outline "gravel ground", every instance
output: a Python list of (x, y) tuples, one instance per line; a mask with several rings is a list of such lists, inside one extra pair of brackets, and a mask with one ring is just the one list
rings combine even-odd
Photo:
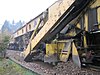
[(89, 69), (83, 68), (79, 68), (75, 66), (77, 65), (74, 65), (72, 61), (68, 61), (68, 63), (60, 63), (56, 66), (54, 67), (56, 71), (56, 75), (100, 75), (100, 72), (94, 71)]
[(20, 57), (20, 51), (7, 50), (7, 56), (11, 58), (13, 60), (19, 64), (20, 64), (25, 67), (41, 75), (100, 75), (100, 72), (90, 70), (90, 69), (83, 68), (79, 68), (75, 66), (72, 62), (73, 61), (69, 61), (66, 63), (61, 62), (59, 63), (55, 66), (53, 66), (47, 63), (45, 63), (41, 61), (35, 61), (30, 63), (26, 63), (26, 62), (22, 60), (24, 59)]
[(45, 63), (41, 61), (28, 62), (28, 63), (24, 61), (22, 57), (20, 57), (20, 51), (7, 50), (7, 56), (12, 60), (19, 64), (20, 64), (26, 68), (31, 70), (32, 71), (33, 71), (41, 75), (54, 75), (55, 73), (55, 72), (52, 65), (51, 65), (47, 63)]

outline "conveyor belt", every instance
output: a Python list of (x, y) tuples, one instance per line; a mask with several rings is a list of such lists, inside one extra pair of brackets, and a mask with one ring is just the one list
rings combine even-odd
[[(30, 49), (26, 49), (24, 52), (25, 56), (25, 60), (29, 59), (31, 55), (31, 59), (32, 58), (31, 53), (31, 51), (32, 50), (39, 49), (38, 48), (41, 42), (47, 41), (54, 37), (57, 33), (58, 33), (69, 23), (79, 15), (84, 9), (85, 8), (86, 8), (88, 4), (92, 1), (94, 0), (74, 0), (76, 1), (72, 2), (71, 7), (70, 5), (68, 9), (66, 9), (66, 11), (61, 15), (62, 16), (58, 18), (57, 21), (56, 20), (53, 24), (52, 22), (53, 25), (52, 26), (48, 28), (45, 27), (47, 26), (48, 27), (48, 21), (44, 26), (34, 38), (31, 42), (31, 50), (28, 50)], [(46, 31), (45, 32), (45, 33), (42, 32)]]

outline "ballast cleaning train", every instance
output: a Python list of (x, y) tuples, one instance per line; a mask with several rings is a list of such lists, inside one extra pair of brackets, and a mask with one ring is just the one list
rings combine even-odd
[(88, 65), (100, 66), (100, 0), (58, 0), (52, 5), (39, 15), (27, 23), (21, 28), (17, 30), (14, 34), (14, 43), (16, 48), (20, 50), (24, 49), (23, 50), (22, 54), (23, 56), (25, 61), (30, 62), (28, 61), (33, 61), (39, 59), (45, 62), (51, 63), (55, 63), (60, 61), (68, 63), (66, 62), (70, 59), (72, 59), (75, 64), (80, 67), (83, 65), (85, 66)]

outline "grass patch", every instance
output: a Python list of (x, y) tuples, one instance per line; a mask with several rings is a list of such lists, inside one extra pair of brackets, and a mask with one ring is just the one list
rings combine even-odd
[(0, 61), (0, 75), (39, 75), (37, 74), (32, 72), (24, 68), (19, 65), (8, 59), (2, 59), (2, 61)]
[(1, 61), (5, 58), (2, 57), (0, 57), (0, 61)]

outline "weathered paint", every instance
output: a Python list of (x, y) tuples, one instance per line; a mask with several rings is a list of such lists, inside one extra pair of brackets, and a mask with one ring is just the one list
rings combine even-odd
[[(96, 9), (97, 7), (97, 19), (98, 25), (99, 23), (100, 24), (100, 6), (100, 0), (95, 0), (95, 1), (90, 7), (91, 9), (94, 8)], [(99, 28), (100, 30), (100, 25)]]
[(94, 0), (94, 2), (90, 7), (90, 8), (94, 8), (100, 6), (100, 0)]
[(97, 21), (98, 19), (99, 28), (100, 30), (100, 6), (97, 10), (97, 16), (98, 14)]
[(61, 52), (60, 57), (60, 61), (67, 62), (68, 59), (71, 52), (71, 40), (70, 42), (66, 42), (64, 48)]
[(77, 49), (73, 41), (72, 46), (72, 58), (74, 63), (79, 67), (81, 67), (81, 63), (80, 60)]
[(76, 27), (81, 28), (81, 27), (80, 23), (77, 23)]
[(46, 44), (46, 55), (47, 57), (57, 53), (57, 44)]
[[(69, 0), (62, 0), (62, 2), (63, 4), (62, 5), (59, 5), (59, 3), (60, 1), (57, 2), (53, 5), (48, 10), (49, 11), (49, 17), (46, 23), (45, 23), (45, 25), (42, 27), (42, 29), (38, 32), (38, 35), (35, 36), (34, 39), (31, 41), (32, 46), (31, 46), (33, 50), (35, 47), (40, 42), (41, 39), (44, 38), (45, 35), (50, 32), (49, 31), (52, 29), (53, 26), (54, 26), (56, 21), (61, 17), (58, 15), (58, 12), (61, 10), (62, 10), (61, 16), (65, 11), (64, 9), (66, 9), (67, 10), (75, 0), (70, 0), (70, 3)], [(24, 51), (25, 53), (24, 54), (26, 56), (29, 54), (30, 50), (29, 49), (27, 49)], [(58, 8), (60, 8), (58, 9)], [(27, 50), (29, 50), (27, 51)], [(25, 51), (26, 51), (26, 52)], [(28, 52), (28, 53), (27, 53)]]
[(50, 62), (48, 63), (53, 62), (57, 62), (59, 59), (62, 48), (63, 50), (64, 48), (65, 43), (54, 43), (56, 44), (53, 43), (51, 44), (46, 44), (46, 54), (44, 58), (44, 62)]
[(84, 26), (86, 31), (88, 31), (88, 13), (86, 12), (84, 16)]
[(84, 47), (87, 48), (87, 42), (85, 34), (84, 37)]

